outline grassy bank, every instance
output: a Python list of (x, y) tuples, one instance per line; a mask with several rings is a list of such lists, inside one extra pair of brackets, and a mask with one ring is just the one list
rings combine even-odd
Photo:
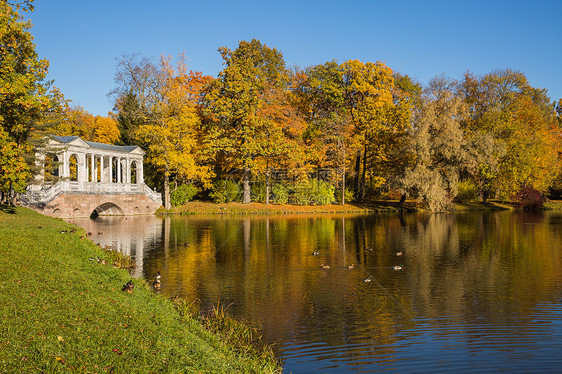
[(348, 204), (344, 205), (327, 205), (309, 206), (287, 205), (252, 203), (246, 204), (233, 202), (227, 203), (216, 203), (197, 201), (192, 201), (181, 206), (175, 207), (170, 210), (161, 210), (157, 213), (164, 214), (282, 214), (305, 213), (367, 213), (376, 211), (366, 206), (361, 206)]
[(152, 373), (268, 373), (280, 371), (272, 359), (258, 359), (237, 349), (203, 327), (197, 319), (186, 313), (178, 313), (177, 305), (166, 299), (153, 293), (142, 280), (132, 280), (135, 286), (132, 293), (121, 291), (122, 286), (131, 279), (127, 270), (113, 267), (115, 259), (85, 238), (80, 230), (73, 232), (73, 227), (61, 220), (43, 216), (27, 209), (0, 207), (0, 313), (2, 317), (0, 324), (0, 372), (11, 373), (17, 372)]
[[(288, 214), (311, 213), (394, 213), (398, 212), (399, 200), (371, 199), (361, 204), (331, 205), (310, 206), (266, 204), (256, 203), (245, 204), (233, 202), (229, 203), (216, 203), (197, 201), (188, 202), (181, 206), (175, 207), (169, 210), (160, 210), (158, 214)], [(514, 209), (513, 204), (494, 200), (486, 203), (475, 201), (454, 204), (454, 211), (506, 210)], [(419, 202), (414, 200), (407, 200), (404, 205), (403, 209), (407, 212), (417, 212), (424, 211), (423, 205)], [(552, 209), (560, 209), (559, 205), (548, 202), (545, 207)]]

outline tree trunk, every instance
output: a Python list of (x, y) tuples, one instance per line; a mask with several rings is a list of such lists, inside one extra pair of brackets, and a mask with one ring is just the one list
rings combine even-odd
[(482, 200), (484, 204), (486, 204), (488, 203), (489, 193), (489, 189), (485, 188), (482, 192)]
[(244, 168), (243, 181), (243, 203), (247, 204), (251, 202), (251, 198), (250, 179), (250, 169), (247, 167)]
[(14, 207), (16, 206), (17, 200), (17, 194), (12, 188), (12, 182), (10, 182), (9, 189), (8, 200), (8, 204)]
[(171, 209), (170, 193), (169, 176), (168, 172), (164, 172), (164, 208), (167, 209)]
[(365, 145), (363, 157), (363, 168), (361, 177), (360, 181), (359, 198), (362, 202), (365, 196), (366, 184), (366, 175), (367, 165), (368, 149), (367, 145)]
[(361, 157), (361, 153), (360, 149), (357, 153), (356, 157), (355, 170), (356, 171), (355, 178), (355, 183), (354, 190), (355, 196), (359, 197), (360, 189), (360, 177)]
[(401, 212), (403, 211), (403, 207), (406, 199), (406, 193), (403, 193), (400, 200), (397, 209), (398, 207), (399, 212)]
[(266, 172), (266, 183), (265, 200), (265, 204), (268, 205), (269, 205), (270, 183), (270, 171), (269, 167), (267, 167)]
[(345, 180), (345, 176), (346, 172), (345, 165), (345, 146), (342, 141), (343, 164), (342, 171), (342, 205), (345, 205), (345, 187), (346, 189)]

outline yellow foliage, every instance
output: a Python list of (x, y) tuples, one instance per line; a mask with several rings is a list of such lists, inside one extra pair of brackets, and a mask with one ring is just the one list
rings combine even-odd
[(114, 119), (110, 117), (106, 117), (96, 116), (94, 120), (93, 127), (93, 132), (91, 140), (97, 142), (111, 144), (115, 143), (119, 138), (120, 132), (117, 123)]

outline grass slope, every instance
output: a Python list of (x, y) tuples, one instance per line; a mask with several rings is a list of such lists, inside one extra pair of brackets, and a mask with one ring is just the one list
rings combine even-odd
[(176, 214), (281, 214), (304, 213), (372, 213), (375, 211), (371, 208), (348, 204), (344, 206), (340, 205), (326, 205), (308, 206), (275, 204), (249, 203), (247, 204), (235, 202), (225, 203), (217, 203), (198, 201), (190, 201), (181, 206), (175, 207), (169, 210), (162, 209), (157, 213), (165, 214), (169, 213)]
[(17, 372), (152, 373), (259, 373), (278, 372), (278, 368), (237, 353), (215, 335), (202, 328), (200, 322), (188, 317), (180, 317), (170, 301), (152, 293), (142, 280), (133, 280), (135, 287), (132, 293), (122, 292), (121, 287), (131, 279), (127, 271), (89, 260), (94, 257), (109, 259), (107, 254), (88, 240), (79, 238), (85, 233), (79, 231), (71, 233), (72, 226), (59, 219), (49, 218), (23, 208), (0, 207), (0, 372), (11, 373)]

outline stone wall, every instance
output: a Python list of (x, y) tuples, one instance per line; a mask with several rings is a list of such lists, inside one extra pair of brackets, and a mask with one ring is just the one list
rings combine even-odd
[(46, 204), (34, 204), (29, 207), (48, 216), (65, 218), (90, 217), (94, 211), (99, 215), (125, 215), (148, 214), (153, 214), (161, 205), (156, 203), (147, 196), (142, 194), (124, 194), (116, 195), (94, 194), (78, 194), (62, 193)]

